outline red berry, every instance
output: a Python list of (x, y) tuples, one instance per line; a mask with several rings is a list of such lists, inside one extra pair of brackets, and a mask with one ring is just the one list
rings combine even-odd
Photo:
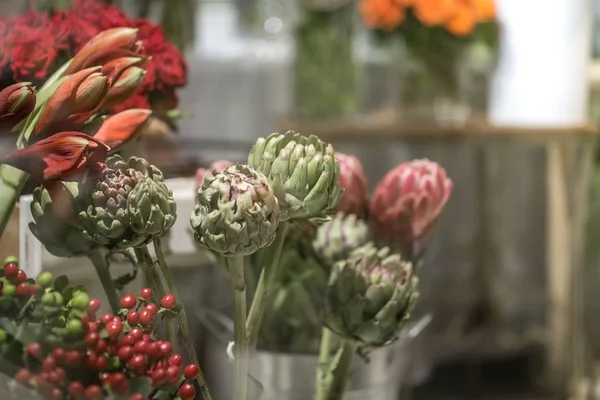
[(130, 395), (129, 400), (145, 400), (146, 398), (143, 394), (137, 393)]
[(193, 364), (188, 364), (184, 369), (184, 374), (185, 378), (191, 380), (196, 378), (199, 372), (199, 369), (197, 365)]
[(168, 357), (171, 355), (172, 351), (172, 344), (168, 342), (164, 341), (163, 340), (160, 344), (160, 348), (162, 357)]
[(160, 343), (156, 342), (149, 342), (146, 349), (146, 354), (147, 354), (149, 358), (154, 359), (160, 358), (161, 354)]
[(46, 398), (49, 400), (61, 400), (63, 399), (63, 395), (61, 390), (57, 388), (54, 388), (50, 393), (50, 395)]
[(49, 372), (55, 369), (56, 367), (56, 360), (51, 356), (47, 356), (42, 362), (42, 370), (45, 372)]
[(136, 305), (137, 301), (135, 296), (131, 294), (127, 294), (121, 298), (120, 303), (121, 307), (127, 309), (133, 309)]
[(17, 383), (23, 386), (28, 386), (31, 378), (31, 373), (26, 369), (24, 368), (20, 370), (15, 374), (14, 379)]
[(7, 278), (16, 278), (18, 274), (19, 270), (19, 268), (17, 264), (13, 263), (8, 263), (4, 268), (4, 276)]
[(90, 323), (90, 318), (88, 314), (84, 314), (80, 319), (85, 328), (87, 325), (88, 327), (89, 321)]
[(170, 365), (178, 367), (182, 365), (183, 360), (180, 354), (175, 354), (171, 356), (170, 356), (168, 361)]
[(103, 315), (102, 314), (101, 320), (102, 324), (106, 325), (112, 321), (114, 317), (112, 314), (108, 313), (107, 313)]
[(152, 314), (153, 316), (157, 314), (158, 312), (158, 307), (157, 305), (153, 303), (149, 303), (145, 308), (145, 310), (146, 310)]
[(143, 334), (142, 339), (143, 341), (147, 342), (151, 342), (152, 340), (151, 336), (147, 334)]
[(83, 358), (83, 354), (75, 350), (70, 350), (66, 355), (66, 365), (70, 367), (78, 367), (80, 364)]
[(121, 324), (114, 321), (106, 325), (106, 330), (109, 336), (114, 339), (118, 337), (122, 331), (122, 326)]
[(101, 400), (103, 397), (103, 392), (100, 386), (96, 385), (88, 386), (85, 390), (85, 397), (89, 400)]
[(166, 373), (167, 379), (171, 382), (179, 379), (179, 367), (172, 365), (167, 368)]
[(140, 320), (140, 315), (138, 312), (134, 311), (127, 313), (126, 319), (128, 324), (133, 327), (134, 326), (138, 324)]
[(118, 351), (118, 347), (115, 345), (112, 344), (107, 347), (107, 353), (111, 356), (116, 356), (116, 355)]
[(97, 367), (98, 357), (93, 351), (87, 349), (86, 353), (86, 357), (84, 363), (86, 368), (91, 371), (95, 371)]
[(146, 365), (146, 359), (144, 355), (138, 354), (134, 356), (129, 360), (129, 365), (135, 370), (141, 369), (145, 367)]
[(194, 398), (195, 396), (195, 389), (193, 385), (188, 383), (184, 384), (183, 384), (179, 390), (179, 394), (182, 399), (185, 400), (189, 400)]
[(146, 353), (148, 346), (148, 342), (141, 340), (135, 343), (133, 348), (135, 352), (135, 353), (140, 354), (146, 354)]
[(129, 334), (131, 334), (134, 338), (136, 341), (142, 339), (143, 335), (143, 333), (142, 329), (138, 328), (135, 328), (131, 330)]
[(30, 344), (26, 347), (26, 352), (29, 357), (40, 359), (42, 355), (42, 347), (39, 343), (35, 342)]
[(132, 347), (128, 346), (122, 346), (118, 351), (117, 355), (119, 359), (123, 362), (127, 361), (133, 356), (134, 352)]
[(146, 300), (148, 301), (151, 299), (152, 295), (152, 290), (149, 288), (145, 288), (141, 290), (140, 296)]
[(148, 326), (151, 324), (153, 315), (152, 314), (152, 313), (147, 310), (145, 310), (141, 312), (140, 317), (140, 323), (143, 325)]
[(17, 273), (17, 275), (14, 280), (15, 280), (16, 283), (21, 283), (26, 281), (27, 280), (27, 276), (25, 272), (23, 270), (19, 269)]
[(161, 301), (161, 306), (167, 309), (171, 309), (175, 306), (176, 302), (175, 300), (175, 296), (171, 294), (168, 294), (164, 296)]
[(88, 331), (91, 332), (98, 332), (98, 326), (97, 322), (89, 322), (88, 325)]
[(76, 399), (79, 399), (83, 397), (84, 393), (84, 387), (81, 382), (76, 381), (69, 383), (67, 390), (68, 394), (72, 397)]
[(52, 352), (52, 355), (58, 364), (62, 364), (64, 362), (66, 355), (66, 353), (64, 349), (56, 347)]
[(165, 369), (160, 368), (156, 368), (152, 373), (152, 377), (151, 375), (152, 382), (155, 386), (159, 386), (165, 383), (166, 379), (166, 373)]
[(100, 300), (96, 298), (92, 298), (91, 300), (90, 298), (89, 304), (87, 309), (88, 311), (89, 312), (94, 314), (98, 312), (101, 306)]
[(121, 339), (120, 344), (122, 346), (132, 346), (136, 342), (136, 338), (130, 333), (128, 333)]
[(90, 348), (96, 348), (100, 339), (99, 334), (95, 332), (91, 332), (86, 335), (85, 341)]
[(16, 293), (17, 297), (21, 298), (30, 297), (31, 295), (30, 285), (26, 282), (22, 282), (17, 285), (16, 289)]
[(106, 368), (107, 361), (106, 357), (102, 356), (100, 356), (97, 358), (96, 365), (96, 369), (99, 371), (104, 371)]
[(60, 368), (56, 368), (55, 370), (50, 372), (50, 381), (54, 384), (58, 386), (66, 381), (66, 373), (64, 369)]
[(106, 341), (104, 340), (99, 340), (97, 345), (96, 348), (96, 354), (100, 355), (104, 354), (107, 350), (108, 346)]

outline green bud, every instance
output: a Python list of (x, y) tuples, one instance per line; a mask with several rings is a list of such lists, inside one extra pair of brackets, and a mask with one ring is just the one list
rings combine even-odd
[(6, 297), (15, 297), (16, 293), (16, 286), (8, 283), (5, 283), (3, 287), (3, 295)]
[(47, 288), (51, 287), (54, 281), (54, 277), (52, 273), (45, 271), (47, 272), (43, 272), (38, 276), (37, 281), (38, 284), (45, 288)]
[(68, 321), (67, 326), (67, 331), (71, 334), (78, 334), (82, 332), (83, 326), (82, 322), (78, 319), (72, 319)]
[(6, 266), (7, 264), (14, 263), (18, 264), (18, 258), (15, 256), (9, 256), (4, 259), (3, 265)]
[(7, 335), (5, 331), (1, 329), (0, 330), (0, 343), (4, 343), (6, 341), (7, 337)]
[(62, 306), (64, 301), (64, 299), (61, 293), (56, 291), (52, 292), (51, 292), (54, 298), (54, 305), (58, 306)]
[(77, 309), (83, 311), (87, 310), (90, 300), (89, 296), (84, 292), (76, 292), (71, 302), (72, 306)]
[(53, 293), (51, 292), (46, 292), (41, 298), (42, 305), (43, 304), (49, 306), (53, 306), (54, 304), (55, 299)]

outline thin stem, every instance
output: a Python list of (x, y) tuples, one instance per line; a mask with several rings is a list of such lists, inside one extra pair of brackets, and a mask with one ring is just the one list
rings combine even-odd
[(116, 315), (120, 308), (120, 303), (118, 294), (110, 274), (103, 248), (96, 248), (91, 251), (88, 256), (95, 268), (104, 290), (109, 302), (112, 312)]
[(262, 269), (248, 316), (246, 324), (247, 337), (248, 347), (251, 355), (256, 349), (260, 327), (266, 306), (266, 301), (273, 288), (274, 282), (277, 272), (280, 257), (287, 233), (288, 227), (288, 222), (281, 222), (278, 228), (276, 239), (272, 245), (267, 249), (270, 253), (270, 262)]
[(1, 237), (10, 219), (21, 192), (28, 178), (28, 174), (22, 171), (7, 165), (0, 165), (0, 237)]
[(322, 385), (317, 388), (317, 393), (314, 400), (341, 400), (343, 396), (355, 354), (358, 346), (356, 342), (347, 339), (343, 339), (340, 344), (335, 356), (330, 365), (326, 375), (323, 380)]
[[(184, 346), (192, 363), (198, 366), (199, 372), (196, 380), (200, 389), (200, 392), (203, 400), (212, 400), (211, 396), (205, 381), (204, 375), (202, 371), (197, 357), (188, 323), (185, 308), (183, 304), (181, 309), (177, 316), (180, 327), (180, 332)], [(167, 265), (161, 243), (160, 237), (154, 237), (153, 243), (158, 261), (169, 290), (179, 302), (181, 298), (170, 270)]]
[(318, 362), (317, 375), (316, 379), (317, 397), (318, 399), (320, 393), (326, 390), (325, 384), (328, 371), (333, 335), (332, 331), (325, 327), (323, 327), (322, 332)]
[(234, 349), (235, 359), (235, 379), (234, 400), (246, 400), (248, 383), (248, 373), (249, 357), (246, 336), (246, 288), (244, 272), (243, 256), (235, 256), (227, 259), (229, 266), (232, 284), (233, 284), (235, 309), (234, 326), (235, 345)]
[(146, 246), (135, 248), (134, 249), (139, 264), (145, 276), (145, 282), (146, 286), (152, 289), (154, 302), (158, 303), (166, 293), (161, 280), (158, 274), (151, 256)]

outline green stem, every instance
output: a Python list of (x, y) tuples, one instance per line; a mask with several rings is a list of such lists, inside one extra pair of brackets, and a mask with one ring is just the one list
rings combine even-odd
[(235, 361), (235, 379), (234, 400), (246, 400), (248, 384), (249, 360), (248, 345), (246, 338), (246, 291), (243, 256), (235, 256), (228, 259), (232, 283), (233, 283), (235, 308), (234, 329), (235, 343), (234, 347)]
[(326, 390), (325, 386), (329, 363), (329, 359), (330, 355), (333, 336), (332, 331), (325, 327), (323, 327), (322, 332), (319, 355), (316, 382), (317, 394), (317, 398), (319, 398), (319, 394)]
[(109, 267), (105, 257), (104, 250), (101, 248), (96, 248), (90, 252), (88, 256), (95, 268), (104, 290), (109, 302), (112, 312), (116, 315), (120, 308), (119, 296), (113, 282), (109, 271)]
[(22, 171), (7, 165), (0, 165), (0, 237), (1, 237), (10, 219), (21, 192), (28, 178), (28, 174)]
[(250, 354), (254, 352), (256, 348), (260, 327), (266, 306), (266, 301), (273, 288), (274, 283), (282, 250), (288, 230), (288, 222), (281, 222), (278, 228), (275, 241), (267, 250), (269, 251), (271, 256), (268, 265), (263, 267), (259, 279), (246, 323), (247, 341)]
[(155, 303), (159, 303), (166, 293), (156, 269), (152, 260), (152, 258), (146, 246), (135, 248), (134, 249), (139, 264), (145, 276), (145, 285), (151, 289), (153, 293), (153, 300)]
[(322, 385), (317, 388), (317, 393), (314, 400), (341, 400), (343, 396), (355, 354), (358, 346), (356, 342), (345, 339), (343, 339), (330, 365), (326, 375), (323, 379)]
[[(184, 346), (192, 363), (198, 366), (199, 370), (196, 380), (200, 389), (200, 392), (203, 400), (212, 400), (212, 398), (209, 391), (201, 368), (197, 357), (188, 323), (185, 307), (180, 303), (182, 307), (177, 317), (180, 327), (180, 332)], [(155, 237), (153, 242), (158, 262), (166, 282), (169, 290), (179, 302), (181, 302), (181, 298), (170, 270), (167, 265), (161, 243), (160, 237)]]

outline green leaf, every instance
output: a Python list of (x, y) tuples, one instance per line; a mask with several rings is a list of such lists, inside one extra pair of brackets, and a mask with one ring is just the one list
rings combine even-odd
[(60, 276), (55, 280), (54, 285), (54, 289), (60, 292), (62, 292), (66, 290), (69, 284), (69, 280), (68, 277), (64, 276)]
[(5, 313), (12, 309), (16, 304), (16, 302), (14, 299), (3, 297), (4, 298), (0, 298), (0, 312)]
[(15, 335), (15, 339), (25, 345), (29, 344), (33, 342), (37, 341), (37, 334), (36, 336), (37, 327), (39, 327), (39, 324), (28, 323), (24, 323), (19, 326)]
[(111, 370), (119, 368), (120, 365), (120, 361), (118, 357), (111, 357), (107, 360), (107, 364), (106, 366), (107, 370)]
[(16, 333), (16, 327), (12, 320), (8, 318), (4, 317), (0, 317), (0, 328), (1, 328), (9, 335), (14, 336)]
[(151, 393), (152, 387), (150, 379), (146, 378), (138, 377), (139, 378), (134, 378), (130, 380), (130, 388), (131, 393), (139, 393), (147, 397)]

